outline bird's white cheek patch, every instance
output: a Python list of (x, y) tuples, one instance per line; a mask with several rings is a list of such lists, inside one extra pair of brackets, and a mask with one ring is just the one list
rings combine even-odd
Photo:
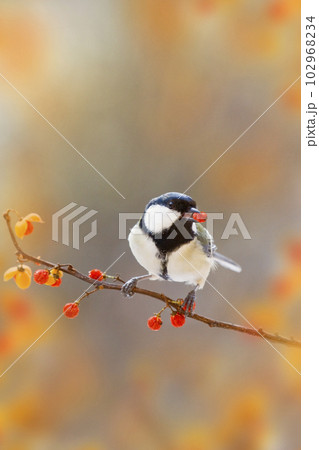
[(166, 229), (170, 228), (175, 221), (180, 218), (180, 213), (173, 211), (166, 207), (161, 205), (151, 205), (145, 213), (144, 220), (147, 229), (156, 234), (161, 232)]

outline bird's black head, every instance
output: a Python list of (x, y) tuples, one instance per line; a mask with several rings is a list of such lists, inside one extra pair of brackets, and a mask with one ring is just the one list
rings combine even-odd
[(142, 220), (142, 224), (149, 233), (154, 234), (158, 234), (172, 227), (172, 225), (178, 221), (193, 221), (192, 216), (195, 212), (199, 212), (196, 208), (196, 202), (190, 197), (181, 193), (171, 192), (162, 195), (153, 199), (147, 204)]
[(173, 211), (175, 211), (183, 215), (188, 212), (195, 212), (196, 208), (196, 202), (190, 197), (184, 194), (179, 193), (175, 192), (171, 192), (164, 194), (151, 200), (146, 207), (146, 211), (151, 206), (155, 205), (159, 205), (167, 208)]

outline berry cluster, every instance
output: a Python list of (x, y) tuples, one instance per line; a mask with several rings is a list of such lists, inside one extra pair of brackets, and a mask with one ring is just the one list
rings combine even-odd
[[(174, 327), (178, 328), (183, 326), (185, 324), (186, 320), (185, 314), (186, 312), (186, 305), (185, 305), (181, 307), (183, 308), (181, 309), (185, 311), (185, 313), (175, 312), (177, 311), (172, 311), (170, 318), (171, 323)], [(161, 314), (164, 310), (168, 308), (170, 306), (165, 306), (161, 311), (148, 319), (147, 324), (150, 329), (154, 331), (158, 331), (161, 327), (163, 323), (161, 318)], [(192, 309), (194, 311), (196, 305), (194, 302)], [(191, 307), (188, 308), (188, 313), (192, 312), (191, 311)], [(181, 305), (183, 301), (181, 300)]]
[(37, 284), (46, 285), (53, 287), (57, 287), (61, 285), (63, 274), (63, 272), (57, 268), (54, 268), (50, 270), (50, 271), (46, 269), (41, 269), (36, 271), (33, 276), (34, 280)]
[[(150, 329), (154, 331), (158, 331), (161, 327), (163, 323), (161, 318), (160, 315), (154, 315), (148, 319), (147, 324)], [(175, 327), (182, 327), (185, 323), (186, 319), (184, 314), (176, 313), (175, 312), (171, 314), (170, 318), (171, 324)]]
[[(32, 272), (30, 267), (26, 265), (21, 263), (20, 259), (18, 258), (19, 265), (17, 266), (11, 267), (5, 272), (3, 277), (4, 281), (9, 281), (7, 280), (13, 279), (18, 287), (21, 289), (26, 289), (30, 286), (32, 277)], [(14, 209), (19, 218), (15, 225), (15, 233), (18, 238), (22, 239), (26, 236), (32, 233), (33, 229), (33, 222), (44, 223), (39, 215), (35, 213), (31, 213), (22, 218)]]

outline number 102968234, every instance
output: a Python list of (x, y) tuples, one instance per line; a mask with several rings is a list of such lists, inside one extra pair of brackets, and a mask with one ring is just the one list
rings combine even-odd
[(306, 74), (306, 78), (305, 85), (315, 85), (316, 71), (316, 40), (316, 27), (314, 22), (316, 17), (310, 16), (306, 18), (306, 32), (305, 36), (306, 40), (305, 41), (306, 47), (305, 52), (306, 50), (306, 71), (305, 76)]

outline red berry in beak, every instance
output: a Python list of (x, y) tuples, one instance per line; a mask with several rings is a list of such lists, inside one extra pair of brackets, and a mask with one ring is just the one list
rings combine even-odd
[(195, 221), (200, 222), (205, 222), (207, 219), (207, 214), (205, 212), (202, 212), (198, 213), (194, 213), (193, 216), (192, 216)]

